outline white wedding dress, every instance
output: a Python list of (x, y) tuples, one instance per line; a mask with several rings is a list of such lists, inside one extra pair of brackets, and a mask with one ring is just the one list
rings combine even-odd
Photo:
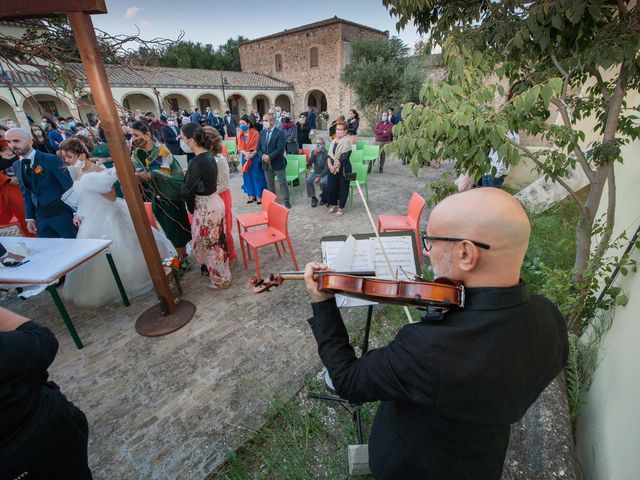
[[(73, 208), (82, 220), (77, 236), (78, 239), (108, 239), (113, 241), (109, 248), (127, 294), (131, 299), (152, 289), (152, 284), (149, 274), (131, 218), (124, 200), (119, 198), (112, 202), (101, 194), (110, 192), (116, 178), (115, 169), (105, 169), (99, 172), (90, 172), (83, 175), (74, 184), (72, 188), (63, 195), (63, 200)], [(96, 307), (120, 300), (118, 289), (105, 255), (100, 255), (67, 274), (62, 293), (64, 298), (84, 307)], [(152, 228), (161, 258), (176, 255), (175, 249), (164, 235)]]

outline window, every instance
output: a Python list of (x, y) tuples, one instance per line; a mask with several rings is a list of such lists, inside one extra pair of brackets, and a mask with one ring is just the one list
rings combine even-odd
[(282, 58), (281, 54), (276, 54), (275, 57), (275, 71), (277, 72), (281, 72), (282, 70)]
[(310, 67), (318, 67), (318, 48), (313, 46), (310, 50)]

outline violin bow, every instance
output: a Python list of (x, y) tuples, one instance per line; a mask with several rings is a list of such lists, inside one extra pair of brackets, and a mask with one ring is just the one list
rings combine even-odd
[[(358, 191), (361, 198), (370, 222), (383, 254), (384, 259), (388, 269), (392, 277), (397, 281), (397, 272), (394, 272), (392, 267), (385, 248), (375, 224), (371, 213), (360, 185), (356, 178), (355, 183)], [(414, 321), (410, 314), (408, 307), (406, 305), (403, 307), (409, 323), (414, 323)]]

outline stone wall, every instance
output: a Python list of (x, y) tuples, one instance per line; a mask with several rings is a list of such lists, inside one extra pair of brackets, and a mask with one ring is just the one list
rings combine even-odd
[[(350, 89), (343, 85), (339, 78), (343, 69), (350, 59), (351, 42), (364, 38), (385, 38), (385, 34), (345, 23), (337, 22), (247, 43), (240, 45), (240, 57), (243, 72), (257, 72), (294, 84), (294, 101), (292, 108), (295, 115), (307, 109), (309, 93), (315, 90), (322, 92), (326, 96), (327, 110), (331, 119), (355, 107), (355, 96)], [(312, 48), (318, 48), (318, 66), (310, 66), (310, 53)], [(281, 55), (282, 71), (276, 71), (276, 55)]]

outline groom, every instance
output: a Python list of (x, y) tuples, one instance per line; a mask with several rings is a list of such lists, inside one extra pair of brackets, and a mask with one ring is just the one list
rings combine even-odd
[(28, 231), (44, 238), (76, 238), (77, 229), (73, 222), (73, 210), (61, 200), (62, 194), (71, 188), (73, 184), (71, 177), (62, 160), (56, 156), (38, 151), (33, 149), (33, 141), (31, 135), (26, 130), (19, 128), (13, 128), (6, 132), (5, 138), (14, 152), (20, 159), (15, 162), (12, 168), (19, 182), (25, 206), (27, 227)]

